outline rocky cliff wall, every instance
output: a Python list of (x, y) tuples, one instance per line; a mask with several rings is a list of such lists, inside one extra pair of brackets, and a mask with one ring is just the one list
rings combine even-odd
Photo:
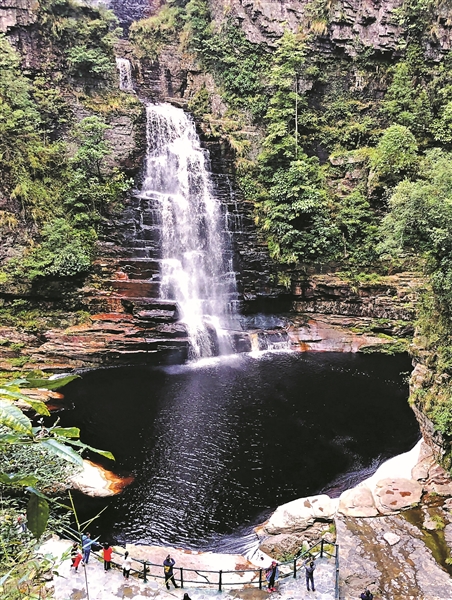
[[(355, 56), (366, 47), (378, 52), (393, 54), (399, 52), (403, 46), (403, 40), (410, 34), (407, 25), (403, 18), (404, 0), (337, 0), (332, 2), (307, 0), (210, 0), (209, 5), (216, 21), (221, 22), (228, 16), (234, 16), (238, 18), (245, 33), (250, 41), (274, 45), (287, 28), (296, 33), (301, 29), (306, 33), (312, 31), (318, 34), (317, 47), (324, 52), (342, 51), (351, 56)], [(438, 3), (431, 16), (433, 25), (429, 37), (425, 39), (425, 47), (429, 58), (437, 60), (452, 48), (452, 27), (447, 3)]]

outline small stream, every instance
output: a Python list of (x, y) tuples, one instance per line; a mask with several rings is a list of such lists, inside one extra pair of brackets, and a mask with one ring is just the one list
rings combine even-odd
[(153, 368), (120, 368), (88, 372), (65, 389), (67, 409), (60, 413), (63, 424), (80, 426), (85, 443), (112, 451), (118, 460), (113, 468), (116, 472), (135, 475), (135, 481), (121, 495), (109, 500), (78, 498), (79, 518), (89, 517), (106, 505), (107, 509), (91, 530), (112, 541), (148, 544), (166, 544), (206, 550), (238, 551), (244, 548), (253, 525), (263, 521), (279, 504), (326, 489), (335, 495), (374, 471), (383, 460), (410, 449), (419, 438), (418, 425), (407, 403), (408, 391), (406, 376), (411, 367), (408, 356), (333, 354), (302, 354), (275, 352), (207, 359), (188, 365)]

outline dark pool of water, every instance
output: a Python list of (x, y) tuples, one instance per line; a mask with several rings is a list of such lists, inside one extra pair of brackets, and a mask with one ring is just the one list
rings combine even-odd
[(78, 500), (80, 517), (84, 518), (107, 504), (108, 508), (92, 528), (106, 539), (149, 544), (169, 544), (201, 549), (234, 548), (235, 539), (246, 532), (251, 524), (261, 521), (279, 504), (327, 489), (340, 493), (340, 489), (373, 471), (384, 459), (410, 449), (419, 437), (418, 427), (407, 400), (406, 376), (410, 369), (410, 360), (405, 356), (392, 357), (343, 354), (300, 354), (278, 353), (258, 356), (240, 355), (219, 361), (198, 365), (161, 368), (122, 368), (90, 372), (67, 387), (65, 393), (69, 408), (60, 414), (64, 423), (81, 427), (83, 442), (114, 452), (117, 459), (114, 469), (135, 475), (135, 481), (120, 496), (109, 500)]

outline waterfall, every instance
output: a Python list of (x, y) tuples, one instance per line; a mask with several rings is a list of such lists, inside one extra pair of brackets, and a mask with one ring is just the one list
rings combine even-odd
[(197, 358), (230, 353), (233, 348), (226, 328), (230, 327), (232, 309), (237, 301), (236, 282), (232, 264), (232, 253), (227, 224), (228, 215), (213, 192), (207, 153), (201, 147), (193, 120), (183, 110), (167, 104), (148, 104), (147, 109), (147, 152), (144, 179), (139, 197), (150, 199), (158, 209), (161, 228), (161, 298), (176, 300), (181, 311), (181, 321), (186, 324), (191, 346), (191, 358)]
[(131, 64), (129, 60), (124, 58), (116, 57), (116, 66), (119, 73), (119, 86), (121, 90), (130, 92), (134, 91), (132, 79), (132, 73)]

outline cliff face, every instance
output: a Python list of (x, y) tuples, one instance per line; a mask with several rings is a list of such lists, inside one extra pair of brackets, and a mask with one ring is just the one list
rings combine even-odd
[(37, 4), (36, 0), (0, 0), (0, 33), (10, 33), (20, 27), (28, 27), (36, 22), (36, 12)]
[[(228, 16), (236, 16), (250, 41), (274, 45), (287, 28), (296, 33), (301, 29), (305, 33), (313, 30), (320, 34), (317, 47), (323, 52), (341, 51), (350, 56), (354, 56), (368, 47), (377, 52), (395, 54), (403, 47), (403, 39), (410, 35), (401, 13), (405, 0), (365, 0), (361, 2), (356, 0), (323, 1), (301, 0), (272, 0), (268, 1), (254, 0), (210, 0), (209, 5), (215, 20), (220, 22)], [(425, 40), (428, 57), (436, 61), (452, 47), (452, 30), (447, 3), (441, 3), (430, 17), (433, 24), (429, 38)]]

